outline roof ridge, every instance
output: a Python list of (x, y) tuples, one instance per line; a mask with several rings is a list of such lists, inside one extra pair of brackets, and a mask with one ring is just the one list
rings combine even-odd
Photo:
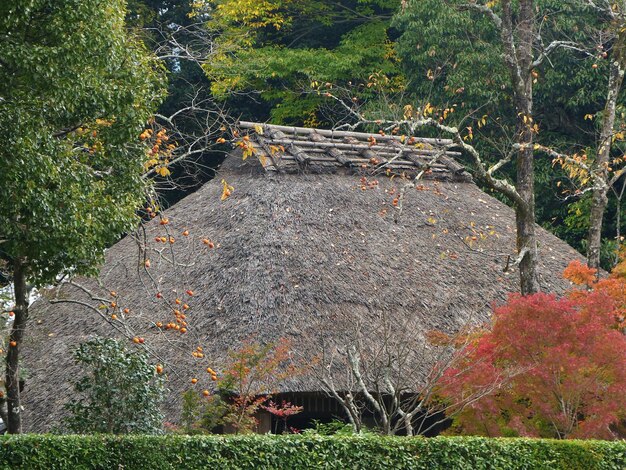
[[(452, 139), (447, 139), (395, 136), (383, 134), (354, 132), (279, 125), (241, 121), (238, 126), (243, 130), (250, 131), (249, 144), (239, 143), (250, 146), (258, 157), (264, 169), (268, 171), (291, 172), (311, 171), (316, 172), (335, 172), (342, 167), (351, 171), (380, 173), (392, 171), (396, 174), (413, 173), (422, 175), (425, 171), (429, 177), (451, 179), (458, 181), (472, 181), (471, 176), (454, 157), (461, 155)], [(254, 148), (253, 142), (259, 146)]]
[[(336, 138), (347, 137), (353, 137), (359, 139), (367, 140), (368, 138), (373, 137), (380, 141), (396, 141), (402, 143), (403, 139), (402, 136), (398, 136), (376, 133), (372, 133), (326, 129), (279, 125), (245, 121), (240, 121), (238, 126), (244, 129), (255, 129), (259, 127), (266, 129), (270, 129), (285, 132), (295, 135), (310, 135), (316, 133), (326, 137)], [(447, 146), (453, 146), (455, 145), (452, 139), (416, 137), (411, 137), (414, 142), (425, 143)]]

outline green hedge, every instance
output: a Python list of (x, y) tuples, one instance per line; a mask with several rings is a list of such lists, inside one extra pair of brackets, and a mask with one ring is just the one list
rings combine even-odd
[(79, 436), (21, 435), (0, 437), (0, 469), (52, 470), (57, 469), (221, 469), (440, 469), (557, 469), (576, 470), (609, 469), (626, 470), (626, 442), (533, 440), (529, 439), (493, 439), (473, 437), (445, 438), (391, 438), (372, 436), (318, 436), (314, 435), (266, 436), (112, 436), (106, 435)]

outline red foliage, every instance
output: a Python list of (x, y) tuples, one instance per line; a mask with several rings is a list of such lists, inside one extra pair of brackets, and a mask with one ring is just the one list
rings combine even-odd
[(303, 406), (297, 406), (283, 400), (280, 404), (273, 402), (275, 401), (270, 400), (268, 404), (261, 407), (279, 419), (285, 420), (291, 416), (299, 413), (303, 410)]
[(298, 414), (303, 411), (303, 406), (292, 405), (291, 403), (284, 400), (280, 404), (270, 400), (268, 404), (261, 407), (277, 418), (283, 422), (283, 431), (287, 431), (289, 430), (293, 433), (300, 433), (297, 429), (287, 426), (287, 422), (288, 418), (294, 415)]
[(263, 406), (281, 382), (290, 377), (298, 375), (302, 371), (291, 361), (291, 345), (289, 341), (282, 339), (276, 343), (270, 343), (265, 345), (249, 340), (244, 342), (240, 349), (229, 352), (231, 362), (217, 381), (219, 392), (231, 395), (229, 410), (224, 420), (238, 432), (248, 432), (253, 431), (258, 423), (255, 415), (260, 408), (267, 408)]
[(538, 294), (524, 297), (513, 294), (507, 304), (495, 309), (493, 328), (482, 335), (467, 350), (468, 356), (463, 366), (447, 372), (445, 395), (451, 399), (508, 378), (498, 389), (466, 408), (457, 418), (456, 431), (473, 434), (538, 436), (564, 438), (616, 438), (612, 428), (626, 415), (626, 336), (622, 333), (626, 295), (626, 279), (620, 273), (595, 283), (595, 273), (579, 263), (573, 263), (566, 271), (568, 278), (588, 287), (583, 290), (576, 289), (563, 299), (551, 294)]

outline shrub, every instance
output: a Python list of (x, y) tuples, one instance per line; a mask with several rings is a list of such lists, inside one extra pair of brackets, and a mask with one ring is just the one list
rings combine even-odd
[(159, 407), (163, 396), (163, 380), (157, 373), (154, 366), (149, 364), (147, 355), (144, 351), (128, 350), (122, 342), (112, 339), (96, 338), (79, 346), (74, 353), (74, 359), (88, 372), (74, 385), (79, 399), (66, 405), (71, 415), (65, 421), (71, 432), (84, 433), (110, 433), (114, 434), (135, 433), (161, 433), (163, 417)]
[(127, 470), (140, 469), (201, 469), (214, 468), (222, 470), (237, 469), (412, 469), (433, 469), (460, 470), (473, 469), (620, 470), (626, 467), (626, 443), (602, 441), (565, 441), (522, 439), (494, 439), (475, 437), (442, 438), (363, 436), (321, 436), (311, 435), (167, 436), (69, 436), (23, 435), (0, 437), (0, 470), (22, 468), (31, 470), (48, 469), (62, 470), (123, 468)]

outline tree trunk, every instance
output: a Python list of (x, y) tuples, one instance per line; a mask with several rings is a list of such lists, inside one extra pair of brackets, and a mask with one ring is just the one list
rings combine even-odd
[[(534, 163), (533, 137), (529, 122), (524, 123), (522, 118), (518, 126), (518, 142), (521, 146), (517, 159), (517, 174), (516, 189), (526, 204), (516, 206), (516, 214), (517, 250), (521, 257), (519, 264), (520, 278), (520, 291), (522, 295), (527, 295), (541, 291), (537, 270), (538, 257), (535, 227)], [(532, 101), (528, 99), (523, 112), (527, 116), (532, 116)]]
[(7, 415), (8, 420), (7, 427), (7, 432), (11, 434), (20, 434), (22, 431), (21, 408), (19, 384), (19, 351), (24, 335), (28, 314), (29, 301), (28, 300), (28, 290), (26, 284), (26, 273), (20, 259), (13, 262), (13, 275), (15, 302), (15, 306), (14, 311), (15, 315), (9, 338), (9, 345), (6, 357), (6, 369)]
[[(517, 161), (516, 189), (523, 202), (516, 204), (517, 247), (519, 259), (520, 281), (520, 289), (522, 296), (540, 291), (539, 280), (537, 270), (538, 256), (535, 229), (534, 161), (533, 138), (533, 80), (531, 66), (533, 59), (533, 42), (535, 38), (535, 9), (533, 0), (520, 0), (518, 15), (513, 14), (510, 0), (502, 2), (503, 13), (502, 22), (502, 38), (505, 45), (506, 62), (509, 68), (513, 89), (513, 96), (517, 114), (517, 142), (519, 146)], [(513, 26), (513, 19), (517, 16), (517, 24)]]
[(626, 34), (620, 26), (620, 31), (614, 45), (611, 59), (607, 95), (607, 99), (603, 113), (603, 118), (593, 171), (605, 184), (600, 185), (594, 181), (594, 185), (588, 231), (587, 262), (589, 267), (596, 269), (599, 275), (601, 239), (604, 212), (608, 203), (609, 177), (608, 169), (610, 157), (610, 153), (614, 130), (617, 101), (624, 78), (624, 51), (626, 40)]

